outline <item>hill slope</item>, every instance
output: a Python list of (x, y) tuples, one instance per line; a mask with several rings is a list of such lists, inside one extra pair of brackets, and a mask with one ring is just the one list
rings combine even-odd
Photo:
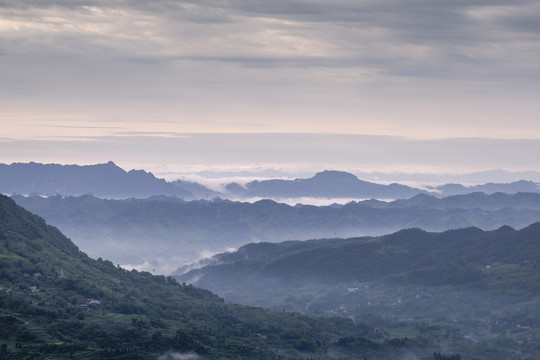
[(387, 236), (346, 239), (326, 239), (302, 242), (296, 241), (275, 244), (267, 243), (248, 244), (235, 252), (214, 256), (214, 263), (177, 277), (182, 281), (187, 281), (212, 290), (228, 301), (320, 315), (339, 315), (368, 323), (389, 335), (424, 336), (439, 342), (440, 346), (463, 354), (474, 355), (476, 359), (534, 359), (540, 357), (540, 348), (534, 345), (540, 334), (540, 222), (517, 231), (507, 226), (494, 231), (483, 231), (477, 228), (471, 228), (435, 233), (430, 233), (417, 229), (403, 230)]
[[(214, 256), (215, 261), (222, 264), (195, 270), (182, 277), (184, 281), (191, 275), (200, 278), (196, 283), (204, 287), (215, 284), (228, 289), (245, 286), (252, 280), (260, 285), (262, 277), (288, 283), (318, 282), (324, 284), (330, 284), (352, 280), (360, 282), (375, 280), (390, 283), (433, 285), (437, 286), (466, 284), (487, 287), (484, 281), (486, 265), (516, 264), (540, 274), (540, 230), (540, 222), (518, 231), (506, 226), (494, 231), (483, 231), (477, 228), (451, 230), (440, 233), (431, 233), (418, 229), (403, 230), (389, 235), (376, 238), (371, 237), (300, 242), (296, 241), (274, 244), (267, 243), (249, 244), (232, 253), (227, 253)], [(516, 287), (522, 291), (529, 291), (540, 294), (540, 283), (534, 282), (505, 284), (511, 288)]]
[[(159, 355), (169, 351), (197, 353), (208, 359), (263, 359), (313, 357), (321, 359), (338, 357), (361, 358), (367, 354), (378, 354), (379, 358), (391, 358), (404, 351), (410, 351), (411, 343), (402, 346), (372, 341), (359, 335), (368, 335), (373, 331), (368, 327), (355, 325), (349, 320), (337, 319), (314, 319), (296, 314), (272, 313), (259, 308), (251, 308), (224, 304), (222, 300), (208, 291), (178, 284), (173, 278), (123, 270), (102, 259), (94, 260), (84, 254), (56, 229), (47, 225), (42, 219), (17, 206), (11, 199), (0, 195), (0, 357), (18, 359), (34, 358), (123, 359), (155, 359)], [(366, 345), (362, 351), (353, 353), (339, 339), (352, 337)]]

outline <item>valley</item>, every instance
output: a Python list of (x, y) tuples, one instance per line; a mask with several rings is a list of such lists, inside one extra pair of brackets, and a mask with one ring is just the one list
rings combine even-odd
[(197, 260), (253, 242), (274, 242), (323, 238), (343, 238), (382, 235), (408, 228), (419, 228), (429, 231), (441, 231), (475, 226), (485, 230), (491, 230), (507, 225), (519, 229), (540, 220), (540, 193), (494, 194), (472, 193), (441, 198), (425, 194), (417, 195), (411, 198), (389, 202), (370, 200), (330, 206), (288, 205), (269, 200), (263, 200), (252, 203), (218, 199), (188, 201), (172, 197), (156, 196), (144, 199), (102, 199), (91, 195), (75, 196), (11, 196), (18, 204), (43, 217), (49, 223), (57, 227), (93, 258), (103, 257), (123, 266), (167, 275), (182, 265), (187, 265)]
[[(33, 164), (40, 169), (81, 172), (91, 180), (112, 169), (122, 180), (109, 178), (111, 197), (82, 194), (84, 183), (56, 173), (63, 194), (47, 194), (40, 182), (51, 185), (51, 175), (31, 178), (33, 194), (2, 197), (0, 293), (2, 332), (2, 358), (25, 358), (48, 354), (59, 358), (172, 359), (179, 356), (196, 359), (356, 359), (487, 360), (496, 359), (529, 360), (539, 357), (540, 279), (540, 195), (532, 182), (478, 186), (445, 186), (453, 195), (397, 186), (369, 185), (346, 173), (324, 172), (304, 180), (258, 181), (241, 188), (246, 197), (265, 194), (276, 199), (287, 196), (312, 196), (329, 199), (333, 196), (365, 196), (370, 199), (323, 206), (301, 204), (289, 205), (268, 199), (251, 202), (220, 198), (200, 199), (203, 184), (185, 186), (183, 196), (170, 191), (180, 184), (164, 182), (143, 171), (125, 172), (109, 162), (105, 167), (50, 168)], [(410, 192), (401, 199), (382, 201), (376, 197), (391, 189)], [(140, 196), (123, 197), (114, 182), (134, 181), (131, 192)], [(363, 186), (365, 193), (347, 191), (346, 183)]]

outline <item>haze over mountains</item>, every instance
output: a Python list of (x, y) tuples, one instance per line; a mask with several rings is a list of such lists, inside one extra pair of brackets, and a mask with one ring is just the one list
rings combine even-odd
[(176, 196), (187, 200), (219, 198), (238, 200), (268, 198), (277, 200), (284, 199), (312, 198), (387, 199), (406, 199), (421, 193), (430, 193), (436, 196), (446, 196), (476, 192), (492, 193), (497, 192), (513, 193), (522, 192), (539, 192), (538, 183), (524, 180), (501, 184), (490, 183), (472, 186), (465, 186), (458, 184), (449, 184), (431, 187), (426, 190), (393, 183), (386, 185), (360, 180), (354, 175), (339, 171), (323, 171), (310, 178), (289, 180), (278, 179), (256, 180), (243, 184), (232, 182), (224, 184), (218, 192), (196, 182), (179, 180), (171, 182), (156, 178), (153, 174), (142, 170), (125, 171), (112, 162), (86, 166), (28, 163), (0, 164), (0, 192), (5, 194), (68, 195), (76, 195), (92, 194), (98, 197), (109, 198), (141, 198), (157, 195)]
[[(94, 257), (106, 257), (119, 264), (164, 274), (170, 273), (180, 266), (251, 242), (266, 241), (272, 242), (387, 234), (405, 228), (416, 227), (431, 231), (435, 231), (474, 226), (490, 231), (506, 224), (520, 229), (540, 219), (538, 184), (530, 181), (520, 181), (508, 184), (486, 184), (469, 187), (448, 184), (428, 191), (397, 184), (383, 185), (360, 180), (352, 174), (336, 171), (323, 171), (310, 178), (290, 180), (276, 179), (256, 180), (241, 184), (235, 182), (224, 184), (223, 191), (214, 191), (198, 183), (180, 180), (168, 182), (142, 170), (132, 170), (127, 172), (110, 162), (91, 166), (40, 164), (35, 163), (0, 165), (0, 192), (14, 194), (33, 194), (37, 196), (12, 195), (18, 204), (43, 217), (50, 223), (58, 227), (79, 246)], [(344, 203), (352, 199), (373, 199), (340, 205), (320, 206), (293, 206), (262, 199), (325, 199), (330, 202), (339, 197)], [(443, 197), (448, 193), (468, 193), (460, 196)], [(401, 198), (393, 202), (376, 201), (382, 199)], [(227, 200), (247, 199), (253, 203)], [(496, 193), (502, 191), (512, 194)]]
[[(259, 292), (270, 284), (283, 287), (313, 284), (324, 286), (340, 283), (380, 282), (386, 284), (437, 286), (474, 285), (483, 290), (499, 291), (506, 287), (528, 295), (540, 294), (540, 281), (529, 282), (524, 278), (521, 284), (515, 276), (515, 272), (535, 273), (540, 265), (540, 250), (538, 243), (540, 236), (540, 223), (536, 223), (519, 230), (504, 226), (491, 232), (472, 227), (435, 233), (417, 229), (406, 229), (385, 236), (342, 239), (325, 239), (305, 241), (292, 241), (277, 243), (254, 243), (243, 246), (236, 251), (215, 255), (209, 265), (178, 276), (181, 281), (196, 279), (194, 283), (222, 294), (253, 294), (251, 301), (264, 301), (264, 295)], [(491, 268), (502, 267), (507, 270), (499, 274), (498, 282), (493, 282)]]
[[(0, 340), (0, 359), (52, 358), (56, 359), (138, 359), (143, 360), (168, 359), (241, 359), (264, 360), (278, 359), (290, 360), (312, 356), (321, 359), (343, 358), (362, 359), (369, 353), (390, 359), (410, 351), (411, 344), (396, 346), (375, 343), (366, 336), (374, 329), (342, 318), (320, 319), (280, 312), (273, 313), (263, 309), (225, 304), (222, 299), (206, 290), (180, 284), (171, 277), (156, 276), (143, 272), (129, 271), (116, 267), (108, 260), (90, 258), (55, 228), (48, 225), (41, 219), (18, 206), (6, 196), (0, 195)], [(377, 347), (358, 353), (339, 343), (340, 338), (358, 338)], [(415, 351), (425, 355), (441, 348), (435, 344), (427, 344)]]
[(477, 1), (165, 0), (0, 0), (0, 349), (1, 360), (540, 360), (540, 2), (488, 0)]
[[(461, 356), (444, 356), (436, 351), (467, 354), (466, 359), (490, 360), (494, 358), (517, 360), (536, 358), (540, 351), (534, 344), (540, 336), (538, 249), (540, 212), (540, 194), (536, 183), (528, 181), (470, 186), (452, 184), (422, 189), (396, 184), (384, 185), (360, 180), (349, 172), (325, 171), (306, 179), (274, 179), (224, 183), (222, 191), (212, 190), (199, 183), (183, 181), (168, 182), (144, 171), (125, 171), (111, 163), (88, 166), (17, 164), (0, 166), (0, 191), (11, 193), (11, 200), (0, 196), (0, 244), (4, 247), (0, 259), (4, 267), (0, 272), (0, 301), (9, 305), (9, 317), (0, 317), (9, 331), (2, 333), (9, 341), (5, 349), (17, 354), (33, 354), (50, 351), (90, 358), (138, 353), (140, 358), (149, 358), (165, 348), (202, 352), (210, 359), (233, 358), (273, 359), (277, 353), (283, 358), (352, 359), (395, 359), (397, 355), (407, 359), (432, 359), (459, 360)], [(113, 263), (161, 274), (174, 274), (178, 279), (211, 289), (229, 301), (320, 316), (337, 316), (342, 319), (321, 322), (287, 315), (277, 316), (258, 308), (247, 314), (241, 308), (224, 305), (211, 293), (175, 283), (174, 279), (119, 269)], [(280, 203), (267, 198), (368, 199), (324, 206)], [(13, 201), (59, 228), (96, 261), (79, 252), (71, 242), (41, 220), (16, 206)], [(278, 332), (277, 322), (286, 321), (305, 329), (297, 335), (294, 329)], [(103, 302), (102, 312), (84, 313), (96, 301)], [(356, 321), (343, 323), (345, 332), (335, 328), (345, 317)], [(182, 298), (181, 313), (170, 307)], [(15, 298), (2, 289), (18, 289)], [(22, 340), (29, 350), (16, 350)], [(36, 304), (22, 300), (29, 296), (36, 298)], [(211, 325), (224, 319), (226, 327)], [(121, 339), (117, 347), (107, 339)], [(235, 318), (223, 317), (224, 313), (235, 313)], [(234, 347), (225, 339), (234, 338)]]
[(176, 195), (182, 197), (191, 196), (189, 192), (171, 184), (162, 179), (157, 179), (153, 175), (142, 170), (132, 170), (127, 172), (117, 166), (112, 162), (101, 164), (84, 166), (74, 165), (40, 164), (33, 163), (15, 163), (10, 165), (0, 164), (0, 192), (7, 194), (11, 193), (49, 195), (59, 194), (66, 195), (81, 195), (91, 193), (99, 197), (112, 198), (146, 197), (158, 194)]
[(262, 241), (273, 242), (289, 240), (301, 240), (387, 234), (401, 229), (414, 227), (434, 231), (475, 226), (488, 230), (505, 225), (521, 228), (540, 220), (540, 193), (494, 194), (473, 193), (439, 199), (431, 195), (421, 194), (410, 199), (387, 202), (373, 200), (330, 206), (291, 206), (267, 200), (251, 203), (226, 200), (203, 200), (189, 201), (168, 197), (155, 197), (144, 199), (107, 200), (88, 195), (77, 197), (68, 196), (34, 197), (12, 196), (18, 204), (43, 217), (50, 223), (59, 228), (93, 257), (106, 256), (116, 263), (160, 273), (168, 273), (180, 265), (220, 252), (252, 242)]
[[(182, 281), (194, 280), (201, 286), (214, 289), (231, 301), (271, 307), (279, 312), (227, 304), (208, 291), (180, 284), (172, 278), (124, 270), (101, 258), (94, 260), (84, 254), (56, 229), (48, 225), (40, 218), (17, 206), (13, 200), (0, 195), (0, 284), (2, 357), (24, 358), (46, 355), (61, 359), (75, 358), (86, 359), (120, 358), (155, 359), (160, 353), (175, 359), (190, 351), (189, 358), (220, 359), (295, 359), (410, 359), (461, 360), (461, 355), (442, 355), (441, 352), (465, 354), (463, 359), (491, 360), (495, 358), (514, 360), (538, 358), (540, 351), (535, 343), (540, 335), (540, 319), (538, 270), (540, 227), (538, 223), (517, 231), (507, 226), (488, 233), (476, 228), (430, 233), (417, 229), (403, 230), (385, 237), (318, 240), (299, 242), (249, 244), (234, 252), (216, 256), (213, 264), (178, 277)], [(305, 314), (334, 317), (318, 320)]]

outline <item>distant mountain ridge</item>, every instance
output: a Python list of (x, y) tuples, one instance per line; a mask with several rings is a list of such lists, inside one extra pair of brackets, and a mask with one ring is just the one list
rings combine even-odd
[(162, 179), (158, 179), (151, 173), (140, 170), (133, 170), (126, 172), (111, 161), (105, 164), (78, 166), (80, 165), (67, 165), (31, 163), (14, 163), (10, 165), (0, 164), (0, 192), (8, 194), (32, 194), (53, 195), (57, 194), (78, 196), (85, 194), (92, 194), (99, 197), (113, 198), (148, 197), (154, 195), (172, 195), (182, 197), (192, 197), (191, 192), (169, 183)]
[(540, 193), (540, 187), (536, 182), (522, 180), (509, 183), (489, 183), (480, 185), (466, 186), (459, 184), (447, 184), (428, 188), (428, 191), (395, 183), (384, 185), (358, 179), (355, 175), (345, 172), (327, 170), (316, 174), (312, 177), (307, 179), (283, 180), (272, 180), (252, 181), (243, 186), (233, 183), (227, 186), (228, 193), (222, 195), (226, 197), (232, 194), (244, 199), (251, 198), (270, 198), (274, 199), (285, 198), (299, 198), (303, 197), (326, 198), (386, 199), (408, 199), (419, 194), (426, 194), (443, 197), (481, 192), (488, 194), (500, 192), (510, 194), (521, 192), (530, 192)]
[(482, 192), (487, 194), (491, 194), (499, 192), (509, 193), (512, 194), (520, 192), (540, 192), (540, 188), (538, 184), (532, 181), (519, 180), (514, 182), (502, 184), (498, 183), (488, 183), (480, 185), (466, 186), (459, 184), (447, 184), (435, 187), (434, 190), (444, 196), (459, 195), (467, 194), (473, 192)]
[(58, 227), (93, 257), (105, 256), (121, 264), (141, 264), (149, 260), (146, 269), (163, 273), (164, 269), (174, 270), (175, 266), (249, 243), (257, 241), (278, 242), (288, 240), (300, 240), (387, 234), (403, 228), (416, 227), (431, 231), (441, 231), (454, 228), (475, 226), (485, 229), (494, 229), (506, 224), (519, 229), (540, 220), (540, 193), (519, 193), (514, 195), (473, 193), (439, 199), (430, 195), (420, 194), (408, 200), (397, 200), (389, 203), (375, 200), (352, 202), (342, 206), (291, 206), (267, 200), (251, 203), (217, 199), (212, 201), (202, 200), (191, 201), (161, 196), (144, 199), (106, 200), (88, 195), (77, 197), (52, 196), (47, 198), (12, 196), (18, 204), (43, 217), (50, 223)]
[(276, 200), (310, 198), (330, 199), (335, 198), (348, 199), (408, 199), (419, 194), (429, 194), (441, 197), (476, 192), (495, 193), (540, 192), (538, 184), (531, 181), (518, 181), (506, 184), (490, 183), (466, 187), (460, 184), (448, 184), (429, 188), (425, 190), (394, 183), (386, 185), (361, 180), (354, 175), (346, 172), (329, 170), (317, 173), (311, 178), (299, 178), (292, 180), (275, 179), (251, 181), (245, 184), (231, 182), (223, 185), (224, 191), (213, 190), (197, 182), (178, 180), (170, 182), (157, 178), (151, 173), (141, 170), (125, 171), (111, 161), (105, 164), (87, 165), (68, 165), (29, 163), (0, 164), (0, 193), (10, 194), (63, 195), (77, 196), (91, 194), (103, 198), (123, 199), (128, 198), (143, 198), (159, 195), (175, 196), (187, 200), (220, 198), (236, 200), (247, 200), (267, 198)]
[(345, 172), (328, 170), (315, 174), (312, 178), (306, 179), (284, 180), (273, 180), (253, 181), (248, 183), (243, 187), (233, 184), (229, 184), (227, 190), (233, 194), (245, 198), (251, 198), (255, 197), (270, 198), (323, 197), (332, 198), (374, 198), (385, 199), (408, 198), (420, 193), (428, 193), (425, 191), (398, 184), (384, 185), (369, 182), (358, 179), (355, 175)]

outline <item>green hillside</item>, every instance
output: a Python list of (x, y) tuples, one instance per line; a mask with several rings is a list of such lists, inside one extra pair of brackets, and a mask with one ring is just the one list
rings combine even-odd
[(294, 313), (272, 312), (259, 308), (225, 304), (222, 300), (208, 291), (181, 284), (171, 277), (155, 276), (145, 272), (127, 271), (103, 259), (93, 260), (84, 254), (56, 229), (47, 225), (43, 220), (19, 207), (9, 198), (0, 195), (0, 359), (155, 359), (170, 352), (195, 353), (190, 358), (201, 357), (207, 359), (312, 359), (364, 358), (391, 359), (397, 354), (414, 352), (425, 355), (437, 349), (424, 341), (407, 339), (401, 342), (373, 341), (374, 329), (342, 318), (316, 319)]
[[(253, 277), (258, 284), (261, 278), (297, 284), (316, 282), (325, 285), (346, 281), (378, 281), (390, 284), (411, 284), (435, 286), (451, 285), (478, 286), (484, 289), (540, 294), (540, 282), (534, 278), (530, 279), (525, 274), (540, 275), (538, 259), (540, 259), (540, 222), (518, 231), (506, 226), (494, 231), (483, 231), (477, 228), (471, 228), (432, 233), (417, 229), (403, 230), (387, 236), (307, 241), (303, 242), (295, 241), (275, 244), (265, 243), (250, 244), (242, 247), (234, 253), (218, 255), (214, 259), (221, 264), (192, 271), (181, 278), (186, 280), (190, 277), (199, 277), (197, 283), (204, 286), (219, 282), (225, 287), (243, 287)], [(502, 266), (506, 268), (516, 267), (509, 271), (524, 277), (503, 283), (503, 278), (495, 275)]]
[(338, 315), (368, 324), (381, 330), (381, 338), (422, 336), (445, 348), (479, 359), (537, 359), (540, 355), (540, 315), (540, 222), (518, 231), (506, 226), (494, 231), (483, 231), (477, 228), (470, 228), (433, 233), (417, 229), (403, 230), (387, 236), (306, 241), (293, 241), (275, 244), (265, 243), (249, 244), (232, 253), (222, 254), (214, 257), (214, 264), (189, 272), (178, 277), (182, 281), (190, 282), (213, 291), (231, 302), (262, 306), (276, 310), (301, 311), (307, 314), (323, 316)]

